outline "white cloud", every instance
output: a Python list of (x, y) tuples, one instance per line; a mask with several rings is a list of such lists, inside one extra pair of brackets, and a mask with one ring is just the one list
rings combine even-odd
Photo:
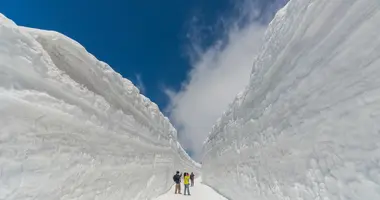
[[(167, 89), (166, 93), (171, 100), (171, 104), (168, 109), (172, 121), (177, 128), (179, 133), (179, 139), (184, 148), (194, 152), (194, 159), (200, 159), (201, 153), (202, 145), (212, 127), (235, 97), (248, 83), (255, 55), (261, 44), (265, 26), (256, 22), (252, 21), (242, 28), (238, 28), (238, 24), (243, 17), (239, 16), (234, 22), (229, 24), (223, 42), (218, 42), (203, 51), (198, 42), (198, 37), (192, 45), (193, 53), (190, 57), (192, 60), (192, 68), (187, 81), (179, 92), (175, 92)], [(257, 12), (252, 11), (252, 15), (257, 15)]]
[(140, 90), (140, 93), (145, 94), (146, 92), (146, 88), (142, 80), (142, 78), (140, 74), (137, 74), (135, 75), (136, 79), (136, 83), (135, 83), (137, 88)]

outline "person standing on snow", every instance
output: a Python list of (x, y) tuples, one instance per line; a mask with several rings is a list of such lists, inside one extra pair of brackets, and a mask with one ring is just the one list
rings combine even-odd
[(194, 176), (195, 176), (193, 172), (192, 172), (190, 176), (191, 184), (192, 188), (194, 185)]
[(188, 194), (189, 195), (190, 195), (190, 191), (189, 189), (190, 183), (189, 185), (190, 180), (190, 176), (187, 172), (185, 173), (184, 174), (184, 195), (186, 195), (186, 190)]
[(178, 170), (175, 175), (173, 177), (173, 181), (174, 181), (176, 185), (175, 186), (175, 194), (181, 194), (181, 191), (180, 193), (181, 189), (180, 184), (181, 180), (180, 182), (182, 174), (182, 173), (180, 174)]

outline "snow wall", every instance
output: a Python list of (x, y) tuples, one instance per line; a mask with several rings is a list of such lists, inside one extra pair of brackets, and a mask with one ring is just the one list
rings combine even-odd
[(269, 26), (265, 36), (265, 43), (254, 63), (249, 85), (237, 97), (213, 128), (205, 144), (202, 165), (203, 181), (229, 198), (235, 200), (249, 199), (254, 200), (295, 199), (312, 200), (349, 200), (380, 199), (380, 0), (291, 0), (283, 9), (279, 11)]
[(118, 200), (149, 199), (165, 192), (172, 184), (172, 176), (176, 170), (198, 171), (200, 166), (189, 158), (177, 141), (177, 132), (159, 110), (158, 106), (142, 95), (133, 84), (114, 71), (105, 63), (99, 61), (76, 42), (56, 32), (37, 30), (19, 27), (11, 21), (0, 15), (0, 188), (0, 199), (36, 199), (40, 200), (65, 199), (113, 199)]

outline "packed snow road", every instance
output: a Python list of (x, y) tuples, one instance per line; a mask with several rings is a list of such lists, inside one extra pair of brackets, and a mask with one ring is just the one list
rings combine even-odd
[(183, 199), (192, 200), (190, 199), (199, 200), (227, 200), (227, 199), (216, 192), (211, 188), (203, 184), (202, 185), (202, 180), (203, 179), (199, 178), (195, 180), (195, 182), (194, 187), (190, 187), (190, 192), (191, 196), (183, 195), (184, 193), (184, 187), (182, 183), (181, 188), (181, 193), (183, 194), (174, 194), (175, 189), (175, 185), (165, 194), (161, 196), (154, 200), (179, 200)]

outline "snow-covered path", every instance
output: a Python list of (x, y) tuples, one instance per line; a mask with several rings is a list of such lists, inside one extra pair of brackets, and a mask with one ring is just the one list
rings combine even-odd
[(203, 179), (199, 178), (195, 180), (195, 184), (194, 187), (190, 187), (190, 192), (191, 196), (187, 196), (183, 195), (183, 185), (181, 185), (181, 190), (182, 194), (174, 194), (174, 189), (174, 185), (169, 192), (161, 196), (154, 200), (180, 200), (184, 199), (189, 200), (227, 200), (227, 199), (216, 192), (211, 188), (203, 184), (202, 185), (202, 180)]

